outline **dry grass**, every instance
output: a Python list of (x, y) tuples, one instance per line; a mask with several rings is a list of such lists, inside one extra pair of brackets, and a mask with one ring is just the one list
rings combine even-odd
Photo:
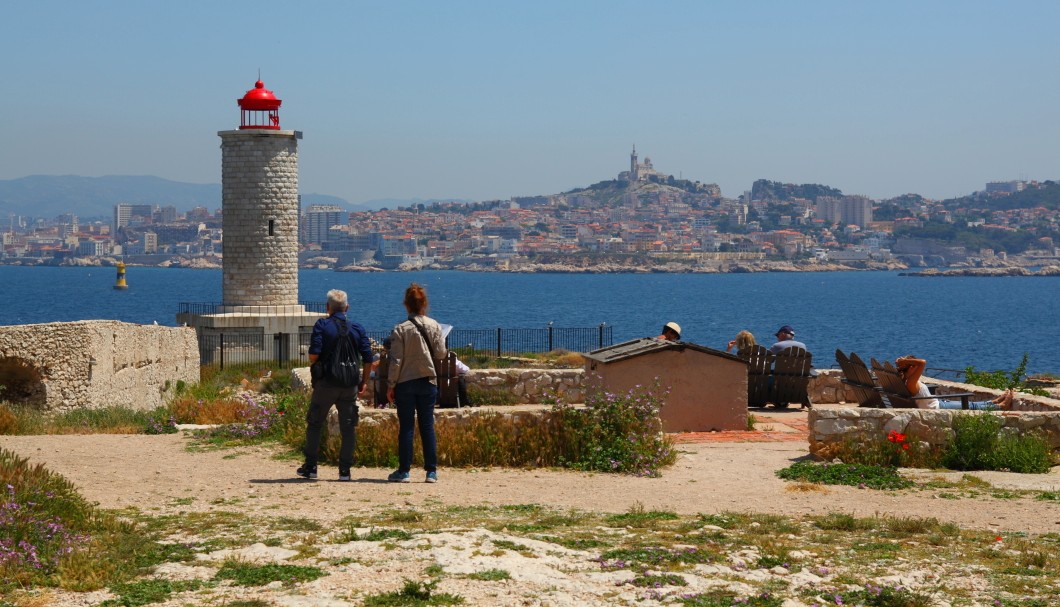
[(566, 352), (556, 356), (552, 361), (557, 367), (582, 368), (585, 364), (585, 359), (581, 354), (574, 352)]
[(0, 435), (14, 434), (19, 425), (18, 417), (5, 405), (0, 404)]
[(825, 485), (816, 483), (802, 482), (796, 482), (790, 483), (785, 487), (785, 491), (796, 492), (812, 492), (824, 494), (831, 493), (831, 490)]
[(222, 424), (237, 423), (245, 420), (247, 416), (248, 406), (245, 401), (232, 397), (216, 399), (198, 399), (192, 396), (183, 396), (174, 400), (170, 405), (171, 414), (178, 423), (209, 424)]

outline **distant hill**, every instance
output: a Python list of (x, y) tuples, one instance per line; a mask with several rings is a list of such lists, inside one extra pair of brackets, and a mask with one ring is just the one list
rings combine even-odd
[(372, 199), (348, 206), (355, 207), (354, 210), (379, 210), (385, 208), (391, 210), (397, 209), (399, 207), (412, 207), (418, 205), (431, 206), (429, 205), (444, 203), (455, 203), (468, 204), (476, 202), (468, 199), (454, 198), (438, 198), (424, 199), (418, 198), (406, 199), (387, 198), (383, 199)]
[(980, 192), (975, 194), (956, 199), (945, 200), (946, 206), (960, 206), (998, 210), (1023, 209), (1041, 207), (1052, 210), (1060, 209), (1060, 183), (1048, 180), (1037, 185), (1037, 187), (1029, 186), (1023, 190), (1009, 195), (999, 196), (991, 196)]
[[(183, 212), (202, 205), (212, 211), (221, 206), (221, 184), (198, 184), (174, 181), (152, 176), (109, 176), (99, 177), (34, 175), (10, 180), (0, 180), (0, 214), (5, 216), (9, 213), (33, 217), (52, 218), (65, 213), (73, 213), (83, 218), (112, 216), (114, 204), (121, 203), (171, 205)], [(319, 194), (303, 194), (302, 207), (312, 204), (332, 204), (353, 210), (367, 208), (360, 205), (353, 205), (338, 197)]]
[(675, 194), (690, 193), (716, 198), (722, 196), (718, 184), (706, 184), (696, 181), (676, 179), (671, 176), (665, 179), (652, 177), (647, 181), (639, 182), (631, 185), (627, 182), (618, 180), (608, 180), (595, 183), (585, 188), (578, 188), (562, 193), (569, 197), (578, 196), (585, 196), (591, 198), (596, 204), (611, 205), (619, 204), (624, 196), (631, 193), (636, 194), (649, 194), (655, 192), (671, 192)]

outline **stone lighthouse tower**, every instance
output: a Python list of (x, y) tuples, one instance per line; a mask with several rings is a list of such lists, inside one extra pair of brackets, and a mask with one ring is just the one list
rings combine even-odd
[(296, 306), (298, 297), (298, 219), (299, 215), (297, 142), (300, 136), (299, 132), (281, 130), (279, 119), (280, 100), (259, 81), (238, 102), (241, 109), (241, 123), (238, 130), (221, 131), (223, 235), (223, 303), (227, 306)]
[(282, 101), (259, 80), (238, 102), (241, 113), (240, 127), (235, 130), (220, 131), (222, 158), (223, 279), (221, 304), (183, 304), (176, 321), (196, 327), (205, 363), (210, 359), (208, 342), (216, 335), (219, 349), (237, 342), (244, 356), (261, 342), (259, 359), (290, 359), (298, 356), (298, 334), (309, 330), (321, 314), (309, 312), (298, 301), (298, 231), (299, 212), (297, 143), (302, 132), (281, 129), (279, 111)]

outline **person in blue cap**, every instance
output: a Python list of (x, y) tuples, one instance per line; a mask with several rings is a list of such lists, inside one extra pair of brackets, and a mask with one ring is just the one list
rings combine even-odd
[(795, 340), (795, 330), (789, 325), (784, 325), (776, 333), (777, 342), (772, 345), (769, 350), (771, 353), (776, 354), (790, 347), (797, 347), (809, 351), (804, 343)]

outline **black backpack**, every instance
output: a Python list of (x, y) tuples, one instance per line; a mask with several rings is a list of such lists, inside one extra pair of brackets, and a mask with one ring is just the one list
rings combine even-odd
[(337, 343), (328, 360), (326, 367), (326, 377), (332, 384), (343, 387), (356, 387), (360, 385), (361, 377), (357, 359), (358, 355), (350, 338), (347, 324), (332, 317), (332, 321), (336, 324), (339, 333)]

